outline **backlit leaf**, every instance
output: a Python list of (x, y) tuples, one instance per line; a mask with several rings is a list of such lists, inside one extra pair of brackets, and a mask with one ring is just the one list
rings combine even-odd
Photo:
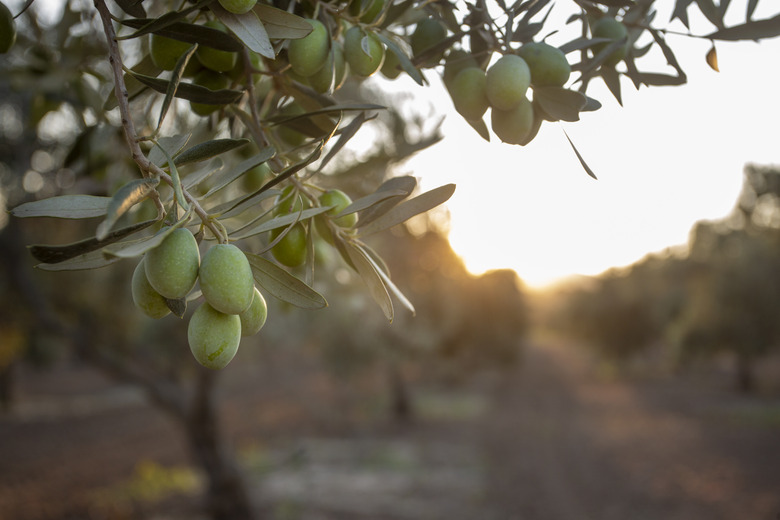
[(394, 318), (394, 311), (392, 302), (387, 288), (380, 275), (378, 270), (365, 251), (352, 243), (346, 243), (346, 251), (353, 265), (368, 289), (369, 293), (381, 309), (387, 320), (392, 322)]
[(706, 56), (706, 61), (709, 66), (715, 71), (719, 72), (718, 62), (717, 55), (717, 51), (714, 44), (707, 53)]
[(588, 175), (594, 179), (598, 179), (595, 174), (587, 164), (568, 135), (564, 129), (564, 133), (575, 154), (581, 165)]
[(413, 192), (417, 184), (416, 178), (409, 176), (402, 176), (389, 179), (382, 184), (375, 193), (396, 191), (400, 194), (391, 197), (373, 205), (360, 213), (359, 220), (361, 226), (364, 226), (381, 216), (385, 214)]
[(376, 219), (368, 225), (361, 227), (360, 234), (366, 235), (387, 229), (403, 222), (419, 214), (426, 212), (435, 207), (445, 202), (451, 197), (455, 190), (455, 184), (447, 184), (424, 193), (407, 201), (401, 203), (381, 217)]
[(144, 178), (131, 181), (124, 185), (114, 194), (107, 208), (105, 219), (98, 226), (96, 232), (96, 238), (103, 241), (109, 234), (111, 229), (118, 219), (136, 204), (146, 199), (159, 183), (159, 178)]
[(587, 103), (587, 97), (581, 93), (560, 87), (548, 86), (550, 87), (537, 87), (533, 89), (534, 95), (534, 102), (538, 103), (546, 113), (556, 120), (571, 121), (578, 121), (580, 111), (584, 108)]
[(280, 9), (267, 5), (258, 2), (253, 9), (258, 18), (262, 21), (269, 38), (274, 39), (296, 39), (303, 38), (312, 31), (312, 26), (301, 17)]
[(422, 74), (418, 68), (414, 66), (408, 55), (392, 40), (380, 32), (376, 32), (375, 34), (386, 47), (388, 51), (396, 55), (403, 70), (417, 83), (421, 86), (425, 85), (425, 80)]
[(20, 218), (37, 217), (47, 217), (67, 219), (78, 219), (99, 217), (106, 214), (112, 198), (86, 195), (64, 195), (26, 203), (20, 205), (11, 210), (12, 215)]
[(177, 166), (205, 160), (245, 145), (251, 141), (245, 138), (235, 139), (224, 138), (203, 142), (185, 150), (174, 159)]
[(225, 9), (217, 2), (210, 3), (210, 9), (224, 25), (242, 41), (247, 48), (269, 59), (275, 59), (276, 55), (267, 33), (262, 23), (258, 18), (254, 11), (249, 11), (243, 14), (235, 14), (230, 12)]
[(252, 269), (255, 282), (268, 293), (281, 300), (305, 309), (319, 309), (327, 306), (327, 302), (323, 296), (309, 286), (274, 263), (260, 256), (249, 253), (245, 253)]
[(718, 40), (726, 40), (730, 41), (745, 40), (758, 40), (780, 36), (780, 14), (771, 18), (747, 22), (743, 24), (721, 29), (707, 35), (706, 38)]

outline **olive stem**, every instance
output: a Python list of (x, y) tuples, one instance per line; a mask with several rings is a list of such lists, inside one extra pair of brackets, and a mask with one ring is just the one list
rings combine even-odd
[[(130, 114), (129, 97), (123, 74), (124, 69), (117, 41), (117, 36), (112, 23), (112, 16), (104, 0), (94, 0), (94, 5), (100, 16), (106, 37), (110, 61), (114, 79), (115, 91), (126, 141), (130, 150), (132, 158), (139, 168), (144, 177), (156, 177), (173, 187), (174, 183), (173, 178), (145, 156), (139, 144), (140, 140), (135, 128), (134, 122)], [(186, 189), (182, 188), (183, 198), (191, 205), (193, 210), (216, 237), (218, 241), (223, 242), (226, 238), (198, 202)], [(159, 208), (161, 204), (158, 193), (154, 190), (150, 196)]]

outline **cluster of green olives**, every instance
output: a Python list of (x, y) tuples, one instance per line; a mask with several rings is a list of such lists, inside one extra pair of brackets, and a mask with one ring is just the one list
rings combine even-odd
[(134, 304), (147, 316), (158, 319), (170, 313), (169, 300), (185, 299), (198, 281), (204, 300), (190, 317), (188, 328), (188, 342), (193, 355), (198, 362), (207, 368), (218, 369), (224, 368), (235, 356), (242, 336), (255, 335), (264, 326), (267, 316), (267, 306), (264, 298), (255, 286), (250, 264), (243, 252), (234, 244), (218, 244), (208, 249), (201, 260), (197, 242), (189, 229), (179, 228), (172, 232), (156, 247), (147, 252), (137, 266), (132, 277), (131, 287)]
[[(332, 207), (328, 211), (314, 218), (314, 227), (321, 238), (331, 245), (335, 243), (331, 223), (339, 229), (349, 229), (356, 225), (358, 217), (356, 213), (338, 216), (352, 202), (349, 196), (341, 190), (331, 189), (323, 193), (318, 199), (320, 207)], [(275, 244), (271, 247), (271, 253), (275, 260), (281, 264), (290, 267), (297, 267), (305, 264), (307, 253), (306, 230), (302, 222), (296, 222), (292, 226), (273, 229), (270, 233), (270, 241)], [(296, 192), (292, 186), (288, 186), (278, 197), (274, 212), (276, 216), (282, 216), (299, 212), (308, 206), (306, 199)]]
[[(250, 76), (258, 97), (264, 97), (270, 91), (272, 84), (271, 77), (267, 74), (265, 65), (260, 55), (249, 51), (250, 72), (246, 70), (244, 60), (239, 58), (239, 53), (217, 49), (200, 44), (193, 57), (183, 71), (183, 76), (191, 79), (193, 84), (215, 91), (229, 88), (234, 81)], [(190, 48), (192, 44), (152, 33), (149, 37), (150, 56), (154, 65), (163, 70), (169, 71), (174, 69), (180, 57)], [(205, 117), (219, 109), (221, 105), (190, 102), (191, 112)], [(203, 26), (227, 33), (227, 28), (219, 20), (208, 20)]]
[(445, 68), (444, 79), (455, 108), (466, 120), (473, 121), (481, 119), (491, 108), (491, 129), (504, 142), (512, 144), (526, 144), (533, 136), (532, 132), (535, 122), (533, 105), (526, 95), (530, 87), (563, 86), (570, 77), (571, 67), (562, 51), (544, 42), (531, 42), (524, 45), (515, 53), (503, 55), (486, 70), (479, 66), (474, 58), (462, 51), (451, 51)]

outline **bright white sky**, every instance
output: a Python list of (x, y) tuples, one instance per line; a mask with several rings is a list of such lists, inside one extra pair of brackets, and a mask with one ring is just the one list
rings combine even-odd
[[(452, 110), (450, 99), (439, 84), (429, 88), (430, 97), (441, 112), (448, 114), (443, 126), (444, 141), (416, 156), (409, 165), (426, 190), (453, 181), (458, 189), (447, 204), (450, 214), (450, 243), (474, 274), (497, 268), (514, 268), (529, 286), (540, 287), (572, 274), (596, 274), (614, 266), (628, 265), (651, 252), (686, 243), (691, 226), (698, 220), (722, 218), (731, 210), (741, 187), (743, 166), (747, 163), (780, 164), (778, 81), (780, 77), (780, 38), (759, 43), (717, 43), (721, 73), (713, 71), (704, 63), (709, 41), (670, 36), (668, 40), (688, 76), (688, 85), (636, 90), (628, 79), (624, 79), (622, 109), (598, 79), (589, 94), (602, 102), (603, 108), (563, 127), (600, 180), (593, 180), (584, 172), (565, 138), (560, 123), (545, 124), (536, 139), (525, 148), (484, 141)], [(744, 17), (738, 2), (732, 2), (735, 14)], [(712, 26), (702, 25), (700, 34), (712, 31)]]

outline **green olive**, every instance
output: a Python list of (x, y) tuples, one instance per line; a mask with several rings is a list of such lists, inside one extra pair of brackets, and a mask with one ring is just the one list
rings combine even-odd
[[(443, 23), (436, 19), (432, 18), (426, 18), (417, 23), (414, 31), (411, 36), (410, 41), (411, 46), (414, 57), (418, 58), (440, 43), (447, 37), (447, 30)], [(424, 65), (429, 66), (437, 64), (443, 56), (444, 50), (431, 56), (425, 60)]]
[(460, 71), (456, 77), (450, 83), (449, 88), (449, 92), (456, 110), (466, 119), (471, 121), (481, 119), (489, 107), (489, 102), (486, 93), (486, 73), (481, 68), (475, 67), (470, 67)]
[[(324, 207), (327, 206), (335, 206), (329, 210), (325, 214), (332, 217), (338, 214), (351, 204), (352, 200), (347, 194), (340, 190), (336, 189), (331, 189), (322, 194), (319, 198), (320, 205)], [(347, 228), (355, 226), (358, 219), (357, 213), (351, 213), (332, 220), (337, 226)]]
[(346, 64), (342, 47), (338, 42), (334, 41), (328, 54), (324, 65), (318, 72), (307, 78), (309, 85), (320, 93), (332, 92), (341, 87), (346, 78)]
[[(229, 78), (225, 74), (213, 71), (209, 69), (203, 69), (195, 75), (192, 81), (193, 84), (201, 86), (213, 91), (229, 88), (230, 82)], [(220, 109), (222, 105), (217, 104), (199, 103), (190, 101), (190, 109), (196, 114), (204, 117)]]
[[(271, 252), (275, 259), (283, 265), (290, 267), (296, 267), (304, 264), (306, 259), (307, 252), (306, 231), (303, 225), (299, 221), (291, 227), (280, 241), (271, 248)], [(286, 228), (282, 227), (271, 230), (270, 236), (272, 241), (277, 239)]]
[(492, 108), (504, 111), (510, 110), (518, 106), (525, 95), (531, 80), (530, 70), (523, 58), (512, 54), (501, 56), (487, 71), (486, 78), (486, 94)]
[(238, 315), (233, 315), (222, 313), (216, 310), (208, 303), (204, 302), (196, 310), (191, 317), (188, 326), (188, 341), (192, 354), (199, 363), (208, 369), (221, 369), (228, 365), (237, 352), (241, 337), (241, 321)]
[(133, 273), (131, 281), (131, 290), (134, 303), (143, 313), (152, 318), (159, 319), (170, 313), (170, 310), (164, 297), (154, 290), (154, 289), (149, 283), (145, 271), (144, 259), (142, 259), (136, 267)]
[(145, 272), (148, 280), (152, 287), (165, 298), (176, 299), (186, 296), (194, 286), (198, 276), (200, 259), (197, 241), (189, 230), (182, 228), (178, 228), (165, 237), (161, 244), (147, 252), (145, 258)]
[(243, 252), (236, 246), (232, 244), (219, 244), (210, 248), (204, 255), (201, 265), (199, 278), (201, 291), (206, 301), (217, 310), (226, 314), (239, 314), (248, 308), (252, 301), (254, 286), (254, 280), (250, 264)]
[[(603, 17), (596, 22), (592, 28), (592, 33), (594, 38), (608, 38), (613, 42), (621, 40), (627, 37), (627, 28), (620, 22), (610, 17)], [(623, 60), (627, 51), (628, 47), (627, 43), (620, 47), (610, 54), (602, 64), (613, 67)], [(593, 45), (593, 51), (596, 56), (612, 42), (601, 42)]]
[(273, 173), (267, 162), (264, 162), (248, 171), (243, 174), (241, 178), (242, 180), (242, 186), (244, 191), (250, 193), (256, 192), (258, 190), (273, 177)]
[[(355, 74), (362, 77), (366, 77), (370, 76), (379, 70), (383, 63), (385, 56), (385, 50), (383, 45), (377, 36), (372, 32), (366, 32), (358, 26), (353, 26), (345, 32), (344, 41), (344, 54), (351, 71)], [(363, 44), (364, 39), (368, 52), (364, 51)]]
[(566, 58), (564, 53), (559, 49), (543, 42), (531, 42), (522, 46), (517, 54), (526, 61), (531, 73), (531, 83), (536, 86), (563, 86), (569, 78), (571, 71), (571, 67)]
[(17, 35), (16, 24), (12, 14), (5, 4), (0, 2), (0, 54), (7, 53), (12, 48), (15, 43)]
[[(201, 44), (196, 51), (196, 57), (204, 67), (219, 72), (228, 72), (236, 66), (238, 56), (236, 52), (225, 51), (206, 46)], [(220, 21), (212, 20), (205, 23), (204, 26), (224, 32), (227, 32), (227, 29)]]
[(265, 324), (267, 317), (267, 304), (263, 296), (257, 288), (255, 288), (252, 303), (248, 309), (239, 314), (241, 326), (241, 336), (250, 336), (256, 334)]
[(312, 31), (303, 38), (290, 40), (287, 53), (289, 62), (293, 72), (303, 77), (307, 77), (311, 76), (323, 68), (328, 56), (330, 36), (327, 29), (323, 23), (318, 20), (310, 19), (305, 20), (312, 26)]
[(523, 98), (516, 107), (507, 111), (498, 110), (494, 108), (491, 112), (491, 125), (494, 133), (505, 143), (522, 145), (527, 144), (527, 139), (531, 132), (534, 126), (534, 113), (532, 104), (527, 98)]
[(178, 60), (193, 44), (162, 36), (158, 34), (152, 33), (149, 38), (150, 56), (154, 65), (164, 70), (173, 70)]

